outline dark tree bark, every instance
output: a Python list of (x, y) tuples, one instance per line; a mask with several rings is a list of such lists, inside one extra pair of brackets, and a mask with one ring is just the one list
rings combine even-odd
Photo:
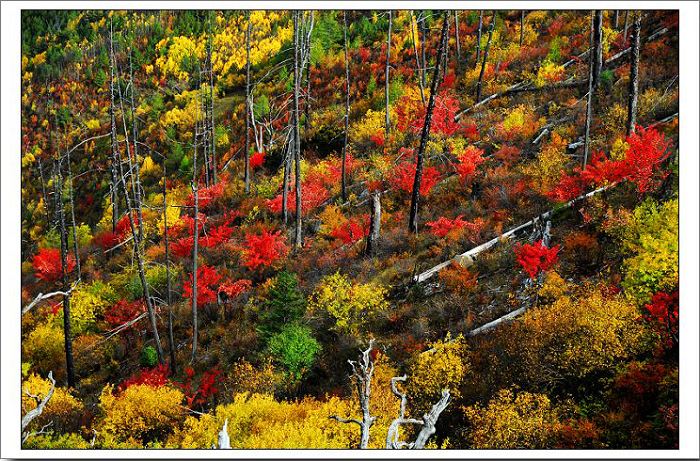
[[(126, 204), (126, 208), (133, 240), (133, 247), (137, 262), (138, 271), (143, 290), (144, 299), (145, 301), (158, 356), (159, 362), (163, 364), (163, 352), (157, 327), (157, 323), (155, 315), (155, 309), (150, 295), (149, 288), (145, 275), (145, 270), (142, 252), (142, 244), (133, 217), (133, 209), (134, 209), (128, 189), (126, 185), (126, 175), (123, 170), (121, 158), (116, 141), (116, 121), (114, 115), (114, 92), (112, 89), (111, 94), (112, 97), (111, 104), (113, 144), (112, 148), (113, 164), (117, 165), (119, 177), (118, 184), (121, 184)], [(121, 90), (119, 87), (120, 104), (124, 129), (125, 140), (130, 172), (132, 169), (129, 145), (129, 138), (126, 126)], [(111, 76), (110, 86), (114, 87), (114, 77), (115, 57), (113, 43), (112, 25), (110, 21), (110, 53), (111, 67), (112, 71)]]
[(250, 123), (250, 119), (252, 115), (252, 109), (250, 106), (250, 100), (251, 96), (250, 91), (250, 43), (251, 29), (250, 10), (247, 12), (248, 22), (246, 30), (246, 92), (245, 96), (246, 100), (245, 105), (245, 143), (244, 160), (244, 190), (247, 195), (250, 191)]
[(476, 47), (475, 66), (477, 66), (479, 62), (480, 56), (482, 31), (483, 23), (483, 10), (480, 10), (479, 15), (479, 19), (477, 33)]
[(211, 176), (213, 184), (217, 184), (217, 171), (216, 148), (216, 129), (214, 117), (214, 82), (213, 73), (212, 50), (213, 43), (212, 26), (212, 13), (210, 10), (208, 19), (209, 21), (207, 48), (207, 57), (209, 68), (209, 123), (211, 131), (211, 151), (210, 160)]
[[(594, 81), (595, 53), (591, 52), (589, 55), (589, 65), (588, 88), (584, 137), (583, 168), (587, 165), (590, 147), (590, 128), (592, 116), (592, 105), (594, 89), (595, 88)], [(590, 44), (591, 42), (592, 51), (595, 50), (594, 45), (594, 41), (595, 29), (594, 25), (595, 21), (595, 11), (591, 14)]]
[(489, 33), (486, 45), (484, 51), (480, 72), (477, 84), (476, 93), (476, 100), (479, 101), (481, 100), (483, 78), (488, 57), (494, 29), (496, 21), (496, 9), (493, 12), (491, 23), (489, 26)]
[[(416, 64), (416, 68), (418, 75), (418, 81), (420, 89), (420, 94), (422, 103), (425, 107), (426, 102), (424, 92), (424, 86), (423, 73), (421, 63), (419, 57), (417, 44), (416, 39), (416, 34), (414, 30), (414, 25), (413, 12), (411, 9), (410, 13), (411, 17), (411, 33), (413, 45)], [(416, 29), (420, 23), (420, 20), (416, 20)]]
[(346, 87), (345, 104), (344, 127), (344, 139), (342, 155), (341, 174), (341, 198), (343, 202), (347, 202), (346, 175), (346, 168), (347, 154), (349, 123), (350, 97), (350, 79), (348, 54), (347, 23), (346, 12), (343, 10), (343, 20), (344, 30), (343, 28), (344, 44), (345, 72)]
[(385, 77), (385, 137), (387, 142), (388, 142), (391, 126), (389, 108), (389, 96), (390, 84), (389, 80), (390, 76), (390, 58), (391, 42), (392, 26), (393, 12), (389, 9), (388, 14), (389, 19), (388, 28), (386, 50)]
[(67, 383), (68, 387), (75, 387), (76, 383), (75, 378), (72, 343), (70, 303), (70, 294), (67, 293), (69, 289), (67, 263), (68, 247), (63, 200), (63, 179), (61, 171), (61, 161), (57, 153), (55, 163), (55, 176), (54, 183), (55, 205), (56, 209), (55, 214), (59, 228), (60, 238), (60, 245), (62, 272), (62, 291), (67, 294), (63, 294), (63, 312), (64, 346), (66, 357), (66, 361)]
[(447, 39), (448, 23), (448, 14), (446, 10), (443, 15), (443, 20), (441, 36), (438, 48), (436, 61), (431, 84), (431, 89), (425, 120), (422, 131), (418, 153), (417, 152), (416, 169), (412, 193), (409, 223), (409, 230), (412, 232), (417, 232), (418, 226), (418, 215), (421, 180), (422, 180), (423, 156), (429, 135), (432, 116), (435, 104), (435, 96), (437, 91), (440, 72), (440, 65), (445, 48)]
[(594, 57), (593, 66), (593, 90), (597, 89), (600, 81), (600, 76), (602, 69), (603, 60), (602, 49), (602, 37), (603, 19), (602, 10), (596, 10), (594, 14), (593, 31), (593, 53)]
[(641, 13), (635, 13), (631, 39), (632, 51), (630, 57), (631, 64), (629, 85), (628, 98), (628, 107), (627, 136), (631, 135), (635, 130), (639, 85), (639, 71), (641, 35)]
[(457, 67), (461, 66), (461, 49), (459, 33), (459, 13), (456, 9), (453, 13), (454, 17), (455, 27), (456, 53), (457, 61)]
[(299, 12), (295, 12), (294, 17), (294, 26), (295, 42), (294, 47), (295, 51), (294, 62), (294, 107), (293, 111), (294, 117), (293, 121), (294, 139), (295, 184), (295, 248), (302, 248), (302, 195), (301, 184), (300, 143), (299, 110), (300, 75), (301, 40), (299, 25)]
[(168, 206), (167, 201), (167, 170), (164, 158), (163, 160), (163, 177), (162, 182), (163, 204), (163, 217), (165, 256), (166, 272), (166, 300), (168, 307), (168, 336), (170, 359), (170, 370), (172, 374), (176, 374), (177, 370), (175, 355), (175, 345), (173, 331), (173, 324), (174, 318), (172, 304), (172, 291), (171, 280), (170, 257), (168, 228), (167, 213)]
[(366, 255), (371, 255), (376, 252), (378, 240), (380, 236), (381, 218), (381, 209), (380, 192), (375, 190), (372, 195), (372, 199), (370, 207), (370, 225), (365, 252)]

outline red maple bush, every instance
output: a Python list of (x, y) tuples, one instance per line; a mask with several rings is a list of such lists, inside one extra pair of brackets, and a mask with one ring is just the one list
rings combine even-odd
[(454, 234), (454, 230), (468, 230), (472, 232), (479, 232), (483, 226), (483, 221), (481, 218), (477, 218), (474, 222), (468, 222), (463, 219), (463, 215), (460, 215), (451, 220), (441, 216), (437, 220), (425, 223), (427, 226), (431, 228), (430, 232), (437, 237), (442, 238), (450, 234)]
[[(416, 170), (416, 165), (411, 162), (404, 162), (395, 167), (392, 177), (392, 181), (398, 189), (408, 193), (412, 193)], [(440, 174), (437, 168), (433, 167), (424, 167), (419, 192), (423, 196), (427, 196), (431, 190), (440, 180)]]
[(635, 184), (639, 193), (647, 192), (653, 189), (669, 174), (661, 168), (663, 161), (667, 159), (670, 154), (670, 141), (661, 133), (655, 129), (637, 127), (637, 131), (625, 139), (629, 147), (623, 160), (610, 160), (601, 152), (595, 153), (592, 157), (590, 162), (583, 171), (580, 167), (575, 168), (571, 174), (563, 176), (558, 184), (545, 195), (556, 201), (568, 201), (584, 193), (588, 187), (616, 183), (626, 179)]
[(264, 164), (265, 160), (266, 154), (265, 152), (256, 152), (250, 157), (249, 161), (249, 165), (252, 170), (254, 170), (260, 167)]
[(340, 240), (345, 244), (350, 244), (358, 241), (366, 237), (369, 233), (369, 218), (366, 214), (356, 219), (350, 219), (335, 228), (330, 232), (330, 236)]
[(247, 234), (244, 239), (243, 260), (243, 265), (250, 270), (254, 270), (271, 265), (287, 254), (289, 250), (285, 238), (280, 231), (273, 232), (265, 229), (260, 235), (253, 233)]
[(531, 244), (518, 245), (515, 247), (516, 261), (525, 271), (529, 275), (530, 279), (534, 279), (536, 275), (551, 268), (557, 262), (558, 258), (559, 245), (549, 248), (545, 246), (541, 240)]
[(192, 256), (194, 241), (193, 236), (184, 237), (177, 240), (171, 244), (171, 248), (172, 254), (178, 257), (183, 258)]
[[(226, 183), (223, 181), (205, 188), (200, 188), (198, 192), (198, 207), (201, 209), (206, 209), (210, 206), (212, 202), (222, 197)], [(186, 201), (186, 206), (194, 206), (194, 197), (192, 193), (190, 193)]]
[[(48, 282), (54, 282), (63, 276), (63, 267), (61, 259), (61, 253), (59, 249), (55, 248), (45, 248), (40, 250), (32, 259), (32, 264), (37, 278)], [(76, 266), (75, 257), (71, 254), (67, 254), (67, 265), (66, 269), (68, 273), (72, 272)]]
[(118, 388), (118, 392), (122, 392), (132, 385), (146, 385), (152, 387), (160, 387), (169, 383), (169, 378), (170, 372), (168, 364), (163, 363), (151, 369), (140, 370), (121, 383)]
[(454, 166), (463, 184), (473, 177), (477, 167), (485, 161), (483, 156), (484, 152), (483, 150), (469, 145), (464, 151), (457, 155), (459, 162)]
[(219, 245), (228, 241), (231, 237), (233, 233), (233, 228), (230, 227), (225, 223), (219, 226), (212, 227), (200, 240), (202, 247), (208, 248), (215, 247)]
[(146, 307), (143, 300), (129, 301), (122, 299), (115, 304), (112, 308), (105, 312), (104, 317), (106, 322), (113, 328), (124, 324), (132, 320), (145, 311)]
[[(431, 121), (430, 133), (445, 136), (452, 136), (461, 131), (462, 127), (459, 123), (454, 120), (456, 114), (459, 110), (459, 101), (454, 97), (449, 95), (446, 91), (443, 91), (435, 97), (435, 104)], [(425, 120), (426, 108), (419, 99), (412, 98), (408, 96), (402, 97), (396, 109), (397, 115), (397, 128), (401, 131), (410, 130), (415, 134), (421, 134)]]
[(679, 323), (679, 292), (676, 290), (671, 293), (659, 292), (653, 295), (650, 303), (646, 304), (644, 308), (646, 312), (643, 317), (652, 327), (659, 336), (666, 347), (672, 347), (674, 343), (678, 343)]
[(226, 294), (230, 299), (234, 298), (249, 290), (252, 286), (251, 280), (247, 279), (241, 279), (234, 282), (230, 281), (230, 280), (224, 283), (220, 286), (219, 291)]
[[(311, 211), (315, 209), (325, 202), (330, 197), (330, 193), (323, 185), (320, 179), (316, 178), (315, 180), (304, 181), (302, 184), (302, 215), (306, 215)], [(273, 213), (278, 214), (282, 213), (283, 194), (281, 193), (272, 199), (267, 200), (266, 204), (269, 210)], [(288, 192), (288, 209), (293, 211), (295, 209), (296, 193), (295, 187)]]
[(190, 366), (185, 369), (186, 377), (184, 383), (176, 383), (177, 386), (181, 388), (185, 396), (189, 408), (200, 407), (219, 392), (217, 385), (222, 373), (218, 367), (213, 368), (204, 372), (197, 388), (195, 389), (193, 383), (195, 372)]
[[(212, 267), (204, 265), (197, 268), (197, 303), (198, 307), (206, 304), (215, 302), (217, 299), (217, 294), (219, 290), (218, 286), (222, 276)], [(188, 280), (183, 283), (183, 297), (191, 299), (193, 290), (193, 277), (190, 273)]]

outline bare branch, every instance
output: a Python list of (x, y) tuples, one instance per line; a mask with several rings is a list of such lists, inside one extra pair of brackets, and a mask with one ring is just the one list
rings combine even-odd
[[(55, 388), (55, 381), (52, 375), (52, 371), (50, 371), (47, 378), (51, 383), (50, 389), (45, 397), (40, 401), (36, 407), (28, 412), (22, 417), (21, 424), (21, 429), (23, 432), (32, 421), (36, 418), (41, 415), (46, 405), (51, 398), (54, 392)], [(30, 435), (24, 434), (23, 441)]]

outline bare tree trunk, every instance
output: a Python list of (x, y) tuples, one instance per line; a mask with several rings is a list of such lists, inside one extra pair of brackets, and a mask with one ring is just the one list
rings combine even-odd
[(524, 21), (525, 11), (521, 9), (520, 20), (520, 34), (519, 45), (521, 48), (523, 44), (524, 34)]
[(341, 175), (341, 198), (343, 202), (347, 202), (346, 175), (346, 168), (347, 154), (349, 123), (350, 97), (350, 79), (348, 54), (347, 23), (346, 13), (343, 9), (343, 20), (344, 30), (343, 28), (344, 44), (345, 70), (346, 84), (344, 127), (344, 141), (342, 154)]
[(216, 148), (216, 129), (214, 117), (214, 94), (213, 90), (214, 86), (212, 54), (213, 39), (212, 30), (212, 13), (210, 10), (209, 15), (208, 46), (207, 49), (207, 57), (209, 68), (209, 122), (211, 130), (211, 153), (210, 158), (211, 172), (211, 176), (213, 184), (217, 184), (217, 171)]
[(246, 30), (246, 97), (245, 110), (246, 114), (245, 127), (245, 149), (244, 156), (245, 160), (244, 167), (244, 190), (247, 195), (250, 191), (250, 125), (250, 119), (252, 115), (252, 110), (250, 102), (251, 98), (250, 89), (250, 43), (251, 29), (250, 11), (247, 12), (248, 22)]
[(163, 159), (163, 184), (162, 188), (163, 194), (163, 218), (165, 254), (166, 276), (166, 300), (168, 307), (168, 335), (170, 358), (170, 370), (173, 375), (177, 372), (175, 353), (175, 345), (173, 331), (173, 322), (174, 320), (172, 304), (172, 292), (171, 279), (170, 260), (169, 239), (168, 230), (167, 211), (168, 207), (167, 200), (167, 173), (165, 159)]
[(194, 216), (192, 262), (192, 297), (191, 301), (192, 313), (192, 321), (193, 333), (191, 361), (193, 363), (196, 357), (198, 338), (198, 307), (197, 303), (198, 289), (198, 243), (199, 223), (198, 219), (199, 207), (198, 182), (197, 173), (197, 164), (198, 122), (195, 123), (193, 166), (193, 172), (191, 186), (194, 202)]
[[(125, 198), (128, 217), (133, 238), (134, 251), (137, 259), (138, 269), (149, 318), (156, 346), (159, 362), (163, 364), (163, 353), (159, 335), (158, 333), (154, 307), (150, 296), (148, 284), (145, 275), (145, 271), (143, 259), (141, 252), (141, 242), (134, 222), (132, 210), (133, 210), (129, 192), (126, 186), (126, 176), (123, 170), (120, 156), (116, 142), (116, 121), (114, 115), (114, 92), (112, 89), (111, 94), (112, 97), (111, 104), (113, 143), (112, 149), (113, 163), (119, 167), (119, 183), (121, 183)], [(114, 86), (114, 74), (115, 58), (113, 46), (113, 39), (112, 24), (110, 21), (110, 45), (111, 75), (110, 86)], [(128, 144), (128, 133), (124, 124), (125, 139), (127, 147), (127, 155), (129, 155)], [(122, 106), (122, 119), (125, 124), (125, 121), (120, 89), (120, 102)]]
[(62, 291), (67, 294), (63, 294), (63, 311), (64, 345), (66, 357), (66, 361), (67, 383), (68, 387), (75, 387), (76, 382), (75, 377), (72, 347), (71, 319), (70, 306), (70, 299), (68, 279), (67, 256), (68, 252), (67, 233), (66, 229), (62, 190), (63, 192), (63, 179), (61, 171), (60, 158), (56, 153), (54, 190), (56, 211), (55, 215), (59, 226), (62, 273)]
[(454, 16), (455, 28), (456, 50), (457, 64), (456, 68), (459, 68), (461, 65), (461, 49), (459, 33), (459, 23), (458, 12), (456, 9), (453, 13)]
[(478, 65), (480, 57), (481, 42), (483, 22), (483, 10), (480, 10), (479, 17), (478, 27), (477, 32), (476, 49), (475, 66)]
[(429, 413), (423, 416), (423, 425), (413, 445), (413, 449), (424, 449), (425, 445), (430, 437), (436, 432), (435, 425), (439, 417), (449, 403), (450, 397), (450, 393), (448, 389), (443, 389), (440, 400), (432, 407)]
[(371, 255), (375, 252), (380, 235), (381, 219), (381, 211), (380, 192), (375, 190), (372, 195), (372, 200), (370, 214), (370, 225), (365, 252), (366, 255)]
[(437, 91), (440, 72), (440, 65), (445, 48), (447, 39), (448, 23), (448, 13), (446, 10), (443, 15), (443, 22), (440, 42), (438, 48), (431, 89), (428, 106), (426, 110), (426, 115), (417, 156), (416, 170), (412, 193), (409, 223), (409, 230), (412, 232), (417, 232), (418, 226), (418, 213), (423, 164), (423, 156), (429, 135), (432, 116), (435, 104), (435, 96)]
[(485, 48), (479, 76), (477, 84), (476, 95), (476, 101), (480, 101), (482, 92), (482, 83), (489, 52), (490, 47), (496, 20), (496, 9), (493, 12), (491, 23), (489, 26), (489, 33), (487, 41)]
[(593, 54), (595, 58), (594, 60), (593, 75), (593, 85), (594, 91), (598, 87), (600, 80), (600, 76), (602, 69), (603, 60), (602, 59), (602, 37), (603, 21), (602, 10), (596, 10), (594, 15), (593, 32), (594, 36), (593, 41)]
[(46, 188), (45, 180), (44, 176), (42, 162), (38, 155), (37, 160), (42, 193), (43, 204), (45, 211), (46, 217), (47, 229), (51, 224), (51, 217)]
[(623, 42), (625, 43), (627, 42), (627, 38), (629, 25), (629, 10), (625, 10), (625, 17), (623, 31)]
[(81, 267), (78, 243), (77, 228), (75, 216), (74, 196), (73, 177), (71, 169), (71, 163), (70, 150), (68, 150), (66, 154), (69, 189), (69, 200), (71, 215), (72, 234), (74, 240), (73, 245), (73, 249), (76, 262), (77, 279), (81, 279)]
[[(595, 53), (591, 52), (589, 55), (589, 66), (588, 87), (586, 117), (585, 121), (584, 142), (583, 167), (586, 167), (588, 160), (590, 148), (590, 129), (592, 114), (592, 105), (593, 95), (595, 87), (594, 82)], [(595, 30), (594, 32), (595, 12), (592, 12), (591, 23), (590, 42), (591, 40), (592, 51), (595, 50), (594, 45), (594, 38)]]
[(387, 142), (388, 142), (391, 126), (389, 108), (389, 96), (390, 84), (389, 80), (390, 76), (390, 56), (391, 44), (392, 24), (393, 14), (392, 10), (388, 10), (389, 20), (387, 38), (386, 58), (385, 69), (385, 137)]
[(426, 53), (426, 21), (425, 10), (422, 10), (420, 23), (421, 27), (421, 58), (422, 62), (421, 71), (421, 82), (423, 88), (425, 87), (426, 81), (427, 64)]
[(637, 111), (638, 94), (639, 86), (639, 73), (640, 51), (641, 23), (641, 13), (637, 12), (635, 14), (632, 32), (632, 50), (630, 58), (631, 64), (628, 97), (628, 109), (627, 136), (631, 135), (635, 130)]
[(614, 20), (613, 22), (614, 26), (612, 26), (616, 29), (618, 28), (619, 24), (619, 10), (614, 10)]
[(138, 156), (138, 137), (137, 118), (135, 112), (134, 92), (136, 85), (133, 78), (133, 72), (131, 50), (129, 51), (129, 63), (130, 81), (131, 85), (130, 90), (130, 97), (131, 107), (130, 107), (132, 126), (132, 134), (134, 153), (134, 171), (136, 183), (134, 193), (134, 198), (137, 206), (138, 218), (138, 229), (139, 241), (143, 241), (143, 224), (142, 201), (140, 175), (140, 166)]
[(294, 139), (291, 140), (291, 145), (287, 147), (287, 151), (283, 160), (283, 181), (282, 202), (282, 206), (283, 222), (285, 226), (288, 224), (288, 196), (289, 184), (291, 169), (291, 157), (293, 154), (293, 145)]
[(343, 423), (353, 423), (359, 425), (361, 430), (360, 449), (367, 449), (369, 441), (370, 429), (376, 419), (375, 415), (371, 417), (369, 405), (371, 390), (371, 381), (374, 369), (374, 363), (371, 358), (370, 354), (373, 348), (373, 340), (370, 340), (369, 346), (367, 350), (363, 351), (359, 361), (348, 361), (352, 369), (351, 379), (353, 379), (355, 384), (362, 413), (362, 420), (354, 419), (347, 419), (336, 416), (329, 417)]
[(302, 248), (302, 201), (301, 178), (300, 151), (299, 103), (300, 81), (300, 56), (301, 52), (300, 47), (301, 43), (301, 39), (299, 27), (299, 13), (295, 11), (294, 22), (295, 37), (294, 80), (294, 120), (293, 124), (294, 136), (295, 185), (295, 248)]
[[(422, 103), (425, 107), (426, 102), (424, 92), (424, 87), (423, 72), (419, 58), (417, 45), (416, 38), (416, 34), (414, 30), (414, 23), (413, 12), (411, 9), (410, 13), (411, 17), (411, 31), (415, 57), (416, 65), (416, 69), (418, 73), (418, 79), (420, 90), (420, 94)], [(418, 22), (416, 22), (416, 29), (418, 26)]]

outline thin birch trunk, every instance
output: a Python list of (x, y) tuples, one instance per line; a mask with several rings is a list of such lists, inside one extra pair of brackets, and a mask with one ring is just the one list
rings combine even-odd
[(628, 109), (627, 136), (631, 135), (635, 130), (637, 114), (637, 109), (639, 85), (639, 75), (641, 24), (641, 13), (635, 13), (632, 31), (632, 51), (630, 57), (631, 65), (628, 98)]

